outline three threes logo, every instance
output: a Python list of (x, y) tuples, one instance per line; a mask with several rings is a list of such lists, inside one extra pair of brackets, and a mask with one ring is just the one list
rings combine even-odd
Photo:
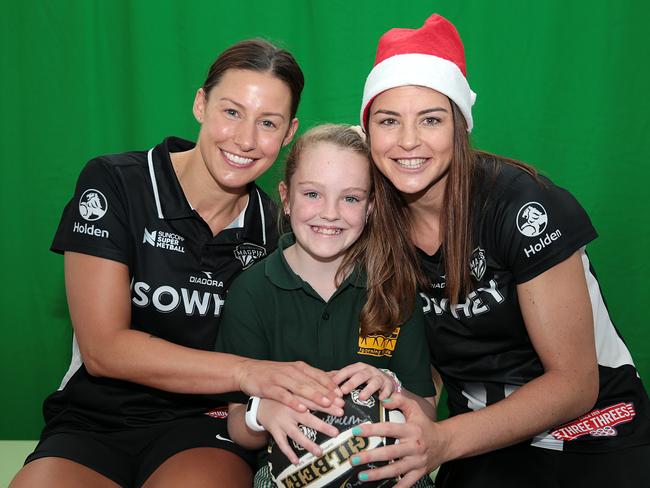
[(86, 221), (95, 221), (101, 219), (106, 213), (108, 206), (106, 197), (99, 191), (95, 189), (87, 189), (82, 195), (79, 201), (79, 213)]
[(233, 252), (236, 258), (242, 263), (243, 269), (246, 269), (263, 257), (266, 256), (266, 249), (258, 245), (250, 243), (244, 243), (237, 246)]
[(528, 237), (535, 237), (541, 234), (546, 229), (548, 222), (548, 216), (546, 211), (542, 205), (537, 202), (528, 202), (521, 207), (517, 215), (517, 227), (520, 233)]

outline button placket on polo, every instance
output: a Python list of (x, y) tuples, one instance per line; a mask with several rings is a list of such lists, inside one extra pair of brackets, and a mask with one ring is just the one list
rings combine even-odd
[(330, 359), (335, 357), (335, 324), (332, 322), (335, 316), (334, 311), (337, 304), (333, 304), (335, 297), (333, 296), (330, 301), (325, 303), (320, 316), (318, 331), (319, 339), (319, 350), (321, 351), (321, 355)]

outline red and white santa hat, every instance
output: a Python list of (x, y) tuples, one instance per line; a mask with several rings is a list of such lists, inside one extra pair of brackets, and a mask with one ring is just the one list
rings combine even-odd
[(427, 19), (422, 27), (418, 29), (395, 28), (388, 31), (380, 38), (374, 67), (368, 77), (365, 84), (361, 109), (361, 124), (367, 131), (368, 111), (374, 98), (385, 90), (401, 86), (414, 85), (431, 88), (445, 95), (455, 102), (466, 119), (468, 132), (472, 131), (473, 123), (471, 109), (477, 96), (470, 88), (466, 78), (464, 47), (456, 29), (448, 20), (437, 14), (434, 14)]

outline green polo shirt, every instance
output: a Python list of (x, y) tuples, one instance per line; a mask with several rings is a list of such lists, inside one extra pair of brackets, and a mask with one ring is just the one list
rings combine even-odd
[[(431, 379), (430, 363), (422, 307), (417, 306), (413, 317), (389, 336), (374, 335), (363, 339), (359, 334), (359, 319), (361, 310), (366, 300), (365, 275), (357, 270), (346, 279), (327, 302), (311, 286), (294, 273), (284, 257), (283, 250), (294, 243), (294, 235), (288, 234), (280, 238), (278, 249), (266, 258), (238, 276), (229, 289), (217, 339), (216, 350), (252, 358), (279, 361), (292, 361), (301, 360), (313, 366), (327, 371), (341, 368), (354, 362), (363, 362), (379, 368), (387, 368), (394, 371), (407, 389), (423, 397), (433, 396), (436, 392)], [(416, 304), (420, 305), (419, 297)]]

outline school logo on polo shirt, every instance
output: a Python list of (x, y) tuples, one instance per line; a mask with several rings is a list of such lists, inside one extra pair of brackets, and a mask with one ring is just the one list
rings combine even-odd
[(237, 246), (233, 252), (236, 258), (241, 262), (243, 269), (246, 269), (263, 257), (266, 256), (266, 249), (258, 245), (250, 243), (244, 243)]
[(377, 334), (368, 335), (367, 337), (359, 337), (358, 347), (359, 345), (358, 354), (379, 357), (387, 356), (388, 357), (392, 357), (400, 331), (400, 327), (398, 327), (388, 336)]

